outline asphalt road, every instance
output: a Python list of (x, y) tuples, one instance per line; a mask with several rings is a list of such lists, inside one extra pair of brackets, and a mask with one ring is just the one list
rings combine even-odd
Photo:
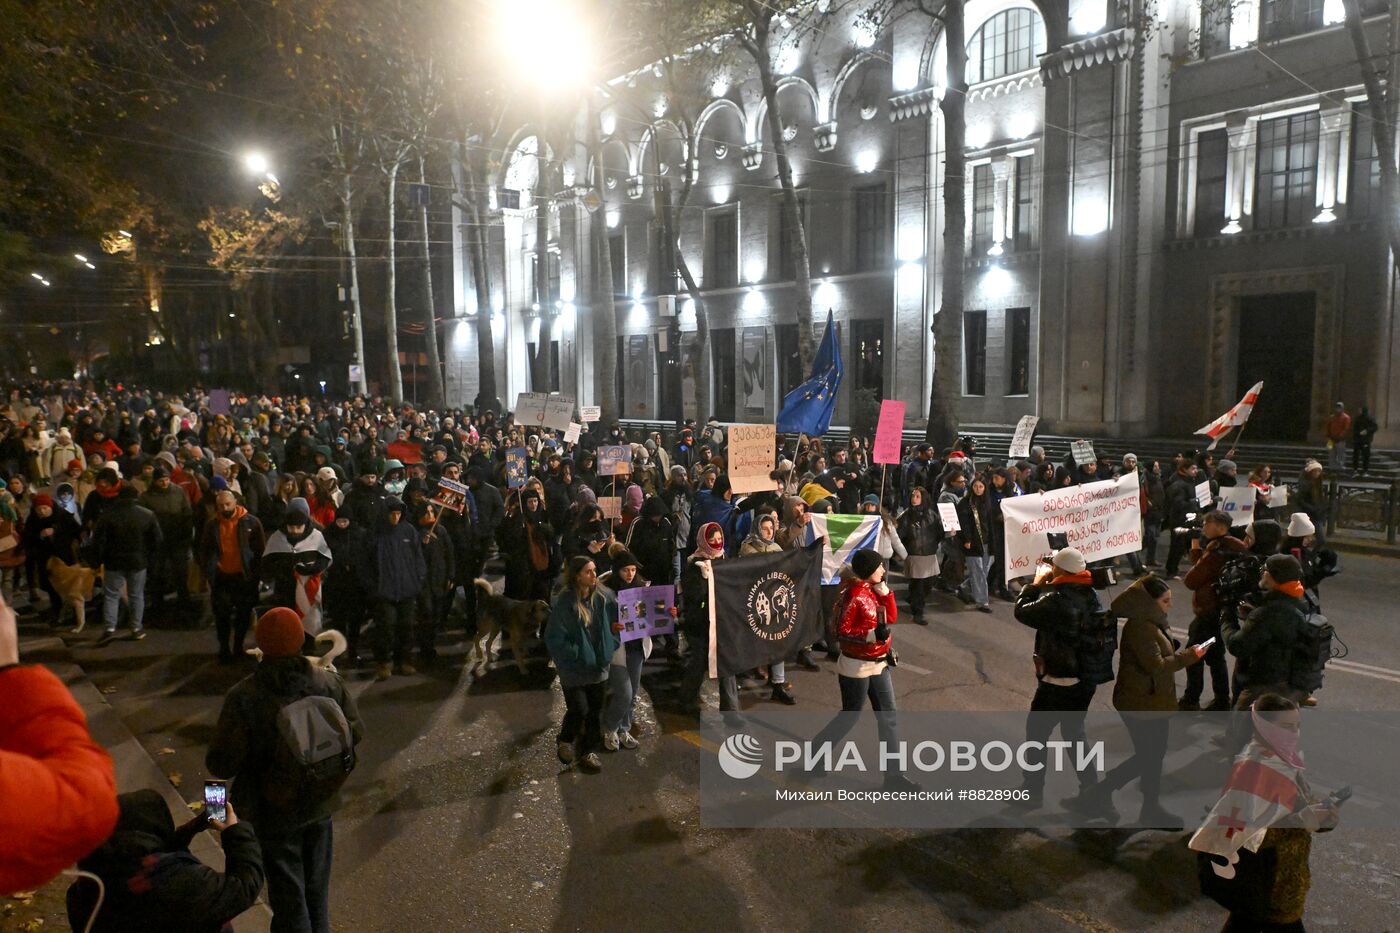
[[(365, 670), (350, 675), (369, 735), (338, 818), (332, 906), (337, 930), (822, 930), (834, 928), (1027, 931), (1172, 931), (1217, 929), (1223, 911), (1199, 896), (1184, 834), (1145, 832), (715, 830), (700, 824), (696, 790), (700, 749), (695, 722), (643, 705), (642, 749), (605, 756), (600, 776), (563, 770), (554, 756), (554, 736), (564, 703), (543, 667), (523, 679), (512, 666), (497, 666), (480, 677), (464, 674), (454, 633), (439, 671), (372, 685)], [(214, 665), (212, 628), (191, 629), (153, 619), (151, 638), (95, 649), (96, 627), (68, 639), (78, 661), (186, 797), (195, 800), (204, 777), (202, 762), (223, 693), (250, 669)], [(986, 616), (943, 596), (927, 627), (899, 626), (901, 665), (895, 678), (900, 709), (1025, 710), (1032, 692), (1031, 632), (1015, 622), (1006, 602)], [(1348, 659), (1330, 669), (1321, 699), (1328, 709), (1400, 709), (1400, 641), (1393, 630), (1397, 564), (1390, 559), (1354, 556), (1323, 591), (1325, 610), (1350, 648)], [(1400, 929), (1400, 842), (1393, 834), (1348, 830), (1315, 836), (1307, 924), (1314, 929), (1373, 931)], [(817, 673), (794, 671), (790, 679), (802, 707), (836, 709), (840, 701), (830, 664)], [(1190, 599), (1178, 583), (1173, 623), (1185, 627)], [(644, 690), (668, 677), (659, 663), (644, 674)], [(767, 704), (766, 691), (751, 690), (743, 702)], [(1101, 690), (1094, 706), (1108, 709), (1108, 690)]]

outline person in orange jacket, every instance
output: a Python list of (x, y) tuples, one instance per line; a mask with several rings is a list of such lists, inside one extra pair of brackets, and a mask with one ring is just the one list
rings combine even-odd
[(118, 811), (112, 759), (91, 738), (81, 709), (62, 682), (42, 666), (19, 666), (15, 612), (0, 599), (0, 896), (31, 889), (46, 883), (104, 842), (116, 825)]

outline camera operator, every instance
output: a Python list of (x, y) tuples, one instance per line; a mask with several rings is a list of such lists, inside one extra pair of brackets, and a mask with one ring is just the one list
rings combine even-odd
[[(1205, 514), (1200, 537), (1191, 549), (1190, 555), (1193, 565), (1185, 576), (1185, 584), (1192, 592), (1192, 607), (1195, 614), (1188, 630), (1188, 647), (1215, 638), (1204, 658), (1211, 675), (1213, 698), (1208, 710), (1221, 711), (1230, 709), (1230, 686), (1228, 666), (1224, 647), (1219, 638), (1222, 605), (1218, 585), (1221, 574), (1230, 562), (1249, 551), (1246, 543), (1231, 535), (1232, 520), (1226, 513), (1216, 510)], [(1198, 665), (1187, 669), (1187, 686), (1179, 705), (1181, 710), (1198, 710), (1204, 687), (1204, 673)]]
[[(1168, 524), (1171, 530), (1171, 538), (1164, 572), (1170, 577), (1179, 577), (1181, 560), (1199, 536), (1201, 526), (1199, 518), (1193, 520), (1192, 516), (1200, 510), (1195, 490), (1199, 482), (1199, 468), (1189, 460), (1181, 460), (1176, 471), (1166, 485), (1166, 497)], [(1216, 491), (1212, 485), (1212, 497)]]

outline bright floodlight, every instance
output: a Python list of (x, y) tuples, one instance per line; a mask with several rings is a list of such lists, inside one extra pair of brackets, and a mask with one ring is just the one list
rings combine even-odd
[(521, 79), (537, 83), (544, 92), (578, 87), (585, 81), (589, 68), (589, 34), (574, 5), (566, 0), (498, 0), (497, 6), (502, 48), (528, 49), (530, 54), (517, 54), (510, 57)]
[(42, 282), (44, 278), (40, 273), (35, 272), (31, 272), (31, 277)]
[(265, 155), (260, 152), (255, 151), (245, 154), (244, 161), (245, 166), (250, 173), (258, 176), (262, 176), (268, 173), (270, 165)]
[(74, 258), (78, 261), (82, 263), (87, 263), (88, 261), (87, 257), (81, 254), (74, 253)]

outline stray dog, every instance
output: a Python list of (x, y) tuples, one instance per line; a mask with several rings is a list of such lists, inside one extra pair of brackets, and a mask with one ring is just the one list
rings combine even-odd
[(61, 621), (65, 610), (71, 606), (76, 618), (76, 626), (73, 630), (74, 634), (81, 633), (85, 626), (85, 603), (92, 595), (96, 581), (102, 577), (102, 569), (67, 564), (55, 556), (50, 558), (45, 566), (51, 586), (60, 596), (61, 606), (57, 607), (58, 617), (55, 622)]
[[(314, 641), (317, 645), (325, 643), (332, 647), (322, 656), (306, 656), (312, 666), (331, 673), (339, 673), (333, 661), (348, 649), (348, 642), (342, 633), (333, 629), (327, 629), (315, 636)], [(262, 649), (254, 647), (246, 650), (246, 653), (261, 663), (262, 657)]]
[(506, 633), (517, 666), (522, 674), (527, 673), (527, 648), (530, 640), (538, 640), (541, 630), (548, 620), (549, 604), (541, 600), (520, 600), (496, 594), (488, 581), (478, 578), (473, 582), (478, 591), (477, 608), (477, 631), (470, 656), (480, 658), (477, 666), (483, 669), (489, 664), (491, 648), (499, 634)]

